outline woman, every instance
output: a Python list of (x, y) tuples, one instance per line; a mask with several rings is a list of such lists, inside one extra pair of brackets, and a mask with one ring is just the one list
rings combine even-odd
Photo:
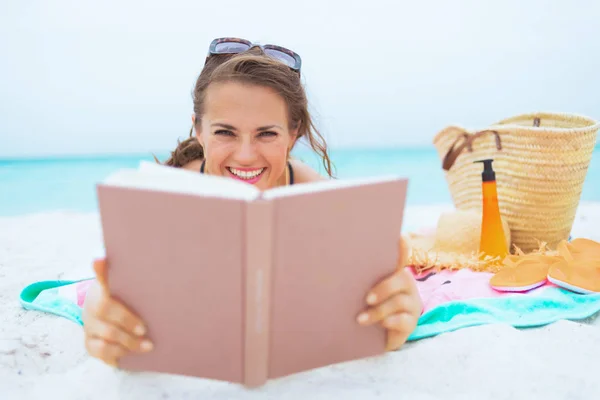
[[(327, 174), (331, 177), (331, 165), (325, 141), (314, 127), (307, 109), (307, 98), (300, 79), (300, 57), (292, 51), (276, 46), (256, 47), (246, 40), (226, 38), (213, 41), (204, 67), (197, 81), (193, 95), (194, 110), (191, 135), (174, 150), (166, 164), (208, 174), (228, 177), (252, 184), (263, 190), (278, 186), (317, 181), (324, 178), (305, 164), (290, 158), (290, 153), (299, 138), (305, 137), (311, 147), (321, 158)], [(152, 343), (147, 339), (143, 321), (108, 293), (106, 261), (101, 260), (93, 263), (97, 279), (86, 298), (83, 314), (86, 348), (90, 355), (116, 366), (119, 358), (129, 352), (152, 351)], [(373, 288), (365, 297), (367, 308), (357, 318), (357, 323), (365, 325), (380, 323), (388, 330), (387, 348), (394, 351), (402, 345), (415, 328), (422, 309), (421, 302), (412, 276), (401, 267)]]

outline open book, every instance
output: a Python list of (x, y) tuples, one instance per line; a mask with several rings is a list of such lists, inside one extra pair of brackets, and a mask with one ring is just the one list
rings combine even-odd
[(380, 325), (364, 327), (355, 322), (357, 315), (366, 308), (365, 297), (372, 286), (395, 270), (408, 180), (393, 177), (356, 180), (333, 180), (282, 187), (261, 192), (247, 183), (144, 162), (138, 169), (119, 170), (98, 185), (97, 191), (109, 273), (109, 291), (145, 320), (155, 350), (144, 354), (131, 354), (121, 359), (120, 367), (130, 370), (151, 371), (207, 378), (258, 386), (270, 379), (341, 362), (377, 355), (385, 351), (386, 333)]

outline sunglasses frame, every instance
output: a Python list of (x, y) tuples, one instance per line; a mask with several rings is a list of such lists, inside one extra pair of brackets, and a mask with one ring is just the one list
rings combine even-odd
[(217, 38), (212, 41), (209, 47), (207, 58), (212, 55), (227, 54), (239, 54), (239, 52), (220, 52), (216, 51), (217, 44), (226, 43), (240, 43), (249, 46), (249, 49), (255, 47), (260, 47), (263, 51), (268, 50), (275, 50), (286, 54), (292, 57), (295, 61), (294, 66), (289, 67), (294, 70), (299, 72), (301, 68), (302, 61), (300, 56), (293, 51), (283, 47), (271, 44), (267, 44), (263, 45), (253, 43), (249, 40), (231, 37), (225, 37), (223, 38)]

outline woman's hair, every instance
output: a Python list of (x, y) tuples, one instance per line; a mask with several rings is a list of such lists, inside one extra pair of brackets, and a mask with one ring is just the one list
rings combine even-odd
[[(283, 98), (288, 106), (289, 129), (298, 129), (298, 139), (305, 138), (313, 151), (318, 154), (328, 175), (332, 178), (332, 167), (325, 140), (315, 127), (308, 111), (307, 97), (298, 73), (284, 64), (265, 55), (260, 48), (253, 48), (243, 53), (232, 55), (213, 55), (209, 57), (197, 80), (193, 93), (193, 102), (196, 125), (201, 124), (203, 114), (206, 92), (210, 84), (215, 83), (232, 81), (271, 88)], [(179, 141), (177, 147), (164, 164), (176, 167), (181, 167), (191, 161), (204, 158), (204, 151), (194, 134), (194, 127), (192, 126), (189, 137), (183, 141)]]

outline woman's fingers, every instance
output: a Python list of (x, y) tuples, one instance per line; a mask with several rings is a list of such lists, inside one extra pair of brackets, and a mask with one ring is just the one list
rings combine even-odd
[(97, 283), (92, 286), (87, 294), (83, 312), (85, 339), (85, 347), (89, 354), (111, 365), (116, 366), (119, 359), (130, 352), (144, 352), (152, 350), (152, 343), (143, 336), (147, 333), (142, 320), (124, 305), (111, 297), (108, 285), (106, 259), (95, 260), (93, 265), (96, 276)]
[(94, 261), (93, 266), (98, 284), (100, 293), (94, 298), (97, 299), (91, 307), (91, 313), (97, 318), (118, 326), (127, 332), (139, 336), (145, 335), (146, 331), (142, 320), (121, 303), (111, 297), (108, 289), (107, 278), (107, 264), (105, 259), (99, 259)]
[(407, 294), (399, 294), (392, 297), (380, 304), (365, 311), (358, 316), (358, 322), (362, 325), (369, 325), (381, 321), (394, 314), (403, 312), (416, 315), (420, 314), (420, 303), (416, 301), (415, 296)]
[(116, 326), (128, 333), (138, 336), (142, 336), (147, 332), (141, 319), (134, 314), (126, 307), (121, 303), (105, 295), (99, 298), (93, 313), (99, 319)]
[(383, 302), (392, 296), (401, 293), (410, 293), (416, 290), (414, 279), (406, 269), (402, 268), (397, 271), (374, 286), (367, 296), (366, 300), (367, 304), (372, 306)]
[(407, 242), (404, 237), (401, 236), (401, 237), (398, 243), (398, 262), (397, 266), (399, 270), (405, 267), (408, 263), (408, 259), (410, 250)]
[(393, 314), (387, 317), (383, 320), (382, 324), (385, 328), (389, 330), (402, 331), (412, 332), (416, 326), (418, 322), (418, 318), (414, 314), (403, 312)]
[(88, 353), (92, 356), (101, 360), (106, 363), (115, 367), (118, 367), (118, 360), (129, 352), (128, 350), (117, 344), (108, 342), (96, 337), (86, 337), (85, 346)]
[(104, 293), (109, 293), (108, 286), (108, 279), (107, 275), (108, 273), (108, 269), (107, 264), (105, 259), (98, 259), (93, 262), (93, 268), (96, 276), (96, 280)]
[(412, 331), (413, 330), (397, 330), (389, 329), (387, 332), (387, 337), (386, 350), (391, 351), (399, 349), (406, 342)]
[(87, 336), (101, 339), (101, 340), (118, 345), (129, 351), (142, 352), (146, 352), (152, 350), (152, 343), (146, 339), (132, 335), (124, 331), (118, 327), (101, 320), (95, 320), (87, 324), (84, 328)]

